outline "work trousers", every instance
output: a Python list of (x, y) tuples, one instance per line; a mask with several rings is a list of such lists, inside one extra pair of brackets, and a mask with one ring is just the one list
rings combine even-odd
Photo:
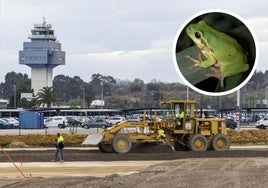
[(63, 149), (56, 148), (54, 158), (55, 162), (56, 161), (58, 157), (58, 154), (60, 154), (60, 160), (64, 160)]

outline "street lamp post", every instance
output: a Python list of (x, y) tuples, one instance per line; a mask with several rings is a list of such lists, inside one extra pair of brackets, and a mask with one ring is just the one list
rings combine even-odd
[(101, 99), (103, 102), (103, 83), (101, 83)]
[[(103, 88), (103, 82), (99, 83), (101, 84), (101, 98), (102, 104), (105, 104), (104, 103), (104, 98), (103, 91), (104, 93)], [(100, 107), (103, 108), (104, 108), (104, 105), (103, 105)]]
[(239, 131), (240, 129), (240, 89), (238, 89), (237, 92), (237, 112), (236, 112), (238, 117), (236, 117), (237, 123), (237, 127)]
[(14, 108), (16, 108), (16, 85), (13, 85), (14, 93)]
[(83, 92), (83, 108), (85, 108), (85, 88), (82, 88)]

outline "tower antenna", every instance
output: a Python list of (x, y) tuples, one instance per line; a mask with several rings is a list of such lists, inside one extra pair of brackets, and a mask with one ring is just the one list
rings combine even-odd
[(43, 21), (43, 25), (47, 24), (46, 23), (45, 14), (46, 16), (46, 9), (44, 9)]
[(43, 24), (45, 27), (46, 21), (45, 16), (43, 16)]

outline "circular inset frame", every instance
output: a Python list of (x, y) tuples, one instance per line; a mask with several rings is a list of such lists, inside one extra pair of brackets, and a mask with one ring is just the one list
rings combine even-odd
[(185, 22), (178, 31), (174, 41), (173, 52), (173, 57), (174, 65), (180, 77), (189, 87), (198, 92), (206, 95), (219, 96), (233, 93), (245, 85), (253, 75), (257, 65), (258, 59), (258, 47), (255, 35), (248, 25), (246, 25), (243, 19), (231, 12), (223, 10), (215, 10), (214, 9), (200, 12), (194, 15)]

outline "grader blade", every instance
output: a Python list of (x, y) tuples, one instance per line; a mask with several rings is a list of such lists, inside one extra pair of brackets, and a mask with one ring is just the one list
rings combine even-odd
[(82, 145), (86, 145), (87, 144), (92, 145), (96, 145), (100, 143), (104, 135), (101, 133), (97, 133), (92, 134), (89, 134), (85, 140), (83, 141)]

